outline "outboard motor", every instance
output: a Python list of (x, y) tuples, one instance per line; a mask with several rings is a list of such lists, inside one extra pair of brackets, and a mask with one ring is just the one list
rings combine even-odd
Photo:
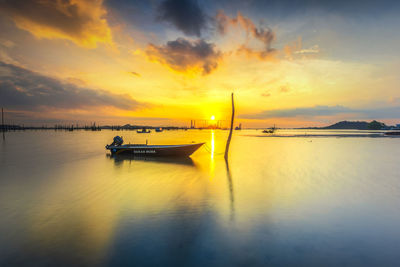
[(123, 144), (123, 139), (121, 135), (121, 137), (119, 136), (115, 136), (113, 140), (113, 144), (111, 145), (114, 145), (119, 146)]
[(123, 140), (122, 136), (115, 136), (113, 139), (113, 143), (109, 145), (106, 146), (106, 150), (107, 149), (111, 146), (119, 146), (123, 144)]

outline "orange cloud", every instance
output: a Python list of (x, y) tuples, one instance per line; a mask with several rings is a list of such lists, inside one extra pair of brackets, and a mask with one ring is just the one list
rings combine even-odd
[(270, 29), (266, 27), (256, 27), (252, 20), (244, 16), (238, 11), (236, 18), (231, 18), (222, 11), (218, 11), (216, 17), (217, 29), (220, 34), (224, 35), (228, 30), (232, 26), (238, 26), (245, 30), (246, 34), (261, 42), (264, 47), (262, 50), (258, 50), (251, 48), (246, 44), (241, 45), (238, 50), (239, 53), (243, 53), (249, 56), (255, 56), (262, 60), (268, 60), (272, 59), (276, 51), (277, 50), (271, 47), (272, 43), (276, 38), (275, 33)]
[(248, 57), (256, 57), (261, 60), (265, 60), (272, 61), (277, 60), (275, 56), (277, 51), (275, 50), (271, 51), (267, 51), (261, 50), (261, 51), (253, 49), (245, 45), (241, 45), (237, 50), (237, 53), (246, 55)]
[(261, 94), (261, 96), (266, 97), (270, 97), (271, 95), (271, 93), (267, 92), (265, 92)]
[(286, 85), (282, 85), (280, 88), (280, 92), (281, 92), (285, 93), (290, 91), (291, 89), (289, 85), (287, 83)]
[(95, 48), (98, 43), (112, 43), (111, 31), (105, 18), (106, 11), (101, 0), (33, 0), (29, 1), (15, 0), (5, 0), (0, 3), (0, 10), (11, 17), (18, 27), (31, 33), (39, 38), (56, 39), (67, 39), (81, 46), (89, 48)]

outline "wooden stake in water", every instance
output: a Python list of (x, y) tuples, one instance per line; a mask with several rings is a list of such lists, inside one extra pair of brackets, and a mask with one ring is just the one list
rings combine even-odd
[(232, 92), (231, 96), (232, 106), (232, 114), (231, 121), (230, 130), (226, 145), (225, 154), (224, 156), (225, 160), (228, 160), (228, 154), (230, 143), (232, 137), (232, 133), (234, 121), (235, 108), (234, 107), (234, 95)]
[(3, 136), (3, 140), (5, 140), (5, 131), (4, 120), (4, 116), (3, 107), (2, 110), (2, 128)]

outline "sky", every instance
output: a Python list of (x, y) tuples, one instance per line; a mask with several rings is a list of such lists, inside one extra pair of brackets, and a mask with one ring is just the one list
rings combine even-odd
[(236, 121), (246, 127), (299, 127), (328, 125), (342, 120), (379, 120), (391, 124), (400, 123), (400, 77), (398, 73), (400, 66), (400, 1), (371, 1), (259, 0), (148, 0), (0, 0), (0, 106), (6, 110), (6, 122), (29, 125), (52, 125), (58, 123), (132, 124), (161, 126), (169, 125), (190, 126), (190, 120), (208, 120), (213, 116), (227, 127), (230, 116), (230, 93), (235, 93)]

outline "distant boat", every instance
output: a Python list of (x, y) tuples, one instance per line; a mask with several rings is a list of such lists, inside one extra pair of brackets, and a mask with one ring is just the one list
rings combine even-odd
[(151, 131), (144, 128), (141, 130), (137, 130), (137, 133), (151, 133)]
[(161, 128), (156, 128), (155, 131), (158, 132), (162, 132), (164, 130)]
[(274, 133), (276, 130), (275, 124), (273, 127), (266, 129), (261, 132), (265, 133)]
[(389, 131), (391, 132), (387, 132), (383, 133), (386, 135), (395, 136), (400, 136), (400, 131)]
[(239, 126), (235, 127), (235, 130), (241, 130), (242, 128), (242, 126), (240, 122)]
[(115, 136), (112, 144), (106, 145), (106, 149), (110, 150), (112, 155), (127, 154), (143, 157), (188, 157), (201, 147), (204, 143), (185, 144), (179, 145), (158, 145), (136, 144), (127, 144), (123, 145), (123, 139), (119, 136)]

